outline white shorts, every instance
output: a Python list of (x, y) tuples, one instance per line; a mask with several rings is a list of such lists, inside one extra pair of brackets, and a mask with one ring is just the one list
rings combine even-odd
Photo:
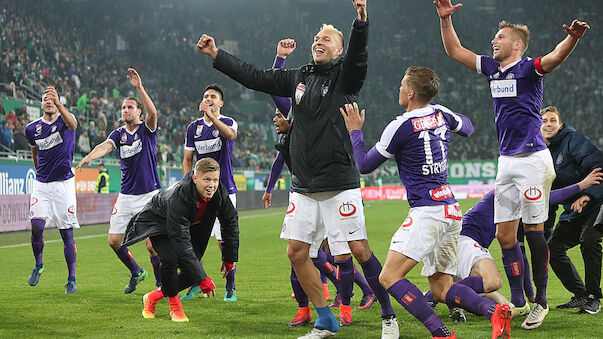
[(467, 236), (460, 235), (458, 239), (458, 248), (457, 252), (458, 262), (457, 274), (456, 275), (461, 280), (469, 277), (473, 265), (478, 261), (482, 259), (493, 259), (488, 249), (484, 248), (471, 238)]
[(124, 234), (130, 219), (136, 214), (141, 211), (146, 204), (160, 191), (155, 190), (150, 192), (138, 195), (131, 195), (119, 193), (119, 194), (111, 214), (109, 234)]
[(56, 181), (44, 183), (34, 180), (32, 190), (30, 197), (30, 219), (38, 218), (39, 219), (46, 219), (47, 225), (53, 218), (58, 229), (80, 228), (80, 226), (77, 220), (77, 203), (75, 185), (75, 177), (62, 181)]
[[(212, 231), (211, 236), (215, 236), (216, 240), (220, 241), (222, 240), (221, 233), (220, 223), (218, 218), (216, 218)], [(236, 193), (232, 193), (234, 194), (229, 194), (229, 197), (234, 207), (236, 208)]]
[(349, 241), (363, 240), (367, 239), (361, 190), (358, 188), (341, 191), (337, 191), (303, 194), (295, 192), (291, 193), (288, 207), (280, 237), (284, 239), (296, 240), (310, 244), (310, 257), (315, 258), (321, 243), (327, 237), (332, 255), (350, 254)]
[(457, 274), (457, 244), (462, 225), (462, 213), (459, 203), (448, 205), (426, 206), (411, 208), (408, 216), (392, 238), (389, 250), (398, 252), (409, 258), (424, 264), (421, 274), (425, 276), (431, 276), (437, 272), (453, 275)]
[(497, 177), (495, 183), (495, 195), (494, 204), (495, 216), (494, 221), (497, 223), (521, 219), (524, 224), (536, 224), (546, 221), (548, 217), (549, 197), (552, 184), (556, 176), (550, 151), (546, 149), (541, 151), (510, 156), (499, 156)]

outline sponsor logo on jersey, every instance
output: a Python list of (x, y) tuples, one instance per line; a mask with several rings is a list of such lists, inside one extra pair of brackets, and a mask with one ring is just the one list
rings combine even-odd
[(199, 154), (205, 154), (219, 151), (221, 150), (222, 142), (220, 138), (213, 138), (215, 139), (203, 140), (195, 141), (194, 144), (195, 144), (196, 152)]
[(56, 146), (62, 143), (64, 141), (63, 140), (59, 132), (56, 132), (43, 139), (39, 139), (35, 140), (37, 146), (39, 150), (47, 150)]
[(201, 125), (197, 125), (196, 130), (194, 136), (195, 138), (200, 136), (202, 131), (203, 126)]
[(517, 79), (509, 79), (507, 80), (492, 80), (490, 83), (491, 93), (493, 98), (517, 97)]
[(542, 187), (540, 186), (528, 186), (524, 191), (524, 197), (529, 201), (536, 201), (540, 200), (543, 196), (542, 191)]
[(217, 129), (212, 131), (212, 135), (215, 137), (218, 137), (219, 133), (219, 132)]
[(120, 146), (120, 155), (122, 159), (125, 159), (133, 156), (141, 152), (143, 148), (142, 141), (140, 140), (136, 140), (131, 144), (133, 145), (124, 145)]
[(458, 220), (462, 220), (462, 215), (463, 217), (462, 211), (459, 205), (458, 204), (454, 204), (452, 205), (446, 205), (444, 210), (445, 214), (445, 218), (449, 219)]
[(343, 216), (344, 218), (353, 216), (356, 212), (357, 208), (352, 201), (344, 201), (339, 203), (338, 211), (342, 218)]
[(306, 85), (300, 82), (297, 86), (296, 88), (295, 95), (295, 101), (298, 106), (306, 90)]
[(440, 111), (438, 114), (425, 116), (426, 117), (415, 118), (411, 120), (414, 132), (431, 129), (444, 125), (445, 121), (442, 113)]
[(451, 190), (451, 188), (448, 184), (431, 190), (429, 190), (429, 193), (432, 199), (436, 201), (440, 201), (445, 199), (454, 197), (454, 196)]
[(416, 297), (413, 293), (409, 291), (404, 295), (402, 299), (403, 301), (406, 305), (410, 305), (416, 298)]

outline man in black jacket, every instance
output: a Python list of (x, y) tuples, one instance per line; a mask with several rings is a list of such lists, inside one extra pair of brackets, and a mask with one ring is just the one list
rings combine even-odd
[(280, 238), (288, 239), (287, 253), (303, 288), (317, 310), (318, 317), (312, 332), (308, 334), (307, 338), (321, 338), (331, 335), (339, 329), (327, 307), (319, 277), (309, 257), (316, 256), (319, 243), (327, 236), (330, 248), (340, 269), (340, 289), (342, 300), (340, 308), (340, 324), (352, 325), (350, 301), (352, 293), (354, 272), (351, 254), (355, 256), (362, 266), (368, 282), (378, 298), (382, 309), (382, 337), (398, 337), (399, 332), (396, 318), (387, 293), (378, 281), (381, 265), (371, 251), (367, 241), (359, 177), (354, 160), (352, 147), (344, 121), (339, 112), (339, 107), (355, 101), (364, 82), (367, 70), (367, 54), (368, 24), (365, 0), (353, 0), (358, 15), (354, 23), (347, 50), (343, 58), (344, 44), (343, 34), (331, 25), (324, 25), (314, 37), (312, 48), (313, 61), (306, 65), (295, 69), (271, 69), (261, 70), (217, 48), (212, 37), (204, 34), (199, 40), (197, 45), (201, 52), (214, 58), (214, 67), (248, 88), (261, 91), (272, 95), (292, 98), (290, 150), (293, 191)]
[(239, 234), (238, 227), (238, 214), (232, 203), (224, 186), (219, 183), (220, 168), (217, 162), (210, 158), (203, 158), (195, 164), (194, 171), (187, 173), (180, 182), (167, 188), (152, 198), (142, 211), (132, 218), (126, 230), (122, 246), (128, 246), (149, 237), (154, 248), (160, 257), (160, 265), (162, 286), (143, 297), (144, 308), (142, 314), (144, 318), (155, 318), (155, 304), (166, 295), (169, 299), (171, 320), (178, 322), (188, 321), (177, 293), (197, 283), (204, 293), (213, 292), (215, 286), (204, 270), (199, 261), (206, 249), (216, 217), (220, 222), (223, 239), (222, 256), (222, 271), (224, 276), (234, 268), (234, 263), (238, 261)]
[[(563, 203), (564, 211), (559, 218), (559, 221), (549, 241), (551, 267), (566, 288), (575, 295), (570, 301), (556, 308), (580, 308), (581, 313), (597, 314), (600, 310), (602, 253), (601, 243), (603, 231), (603, 225), (595, 222), (603, 201), (603, 185), (599, 184), (583, 190), (578, 194), (568, 199)], [(560, 114), (556, 107), (550, 105), (541, 111), (543, 122), (541, 130), (553, 158), (556, 174), (552, 189), (557, 189), (581, 180), (593, 170), (603, 168), (603, 155), (601, 151), (590, 139), (570, 126), (562, 123)], [(585, 267), (585, 285), (566, 252), (571, 248), (580, 245)], [(555, 219), (557, 206), (551, 206), (549, 214), (549, 218), (545, 224), (545, 231), (551, 232)]]

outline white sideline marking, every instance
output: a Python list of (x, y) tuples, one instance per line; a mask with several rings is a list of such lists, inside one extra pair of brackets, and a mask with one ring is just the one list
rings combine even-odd
[[(239, 217), (239, 219), (247, 219), (266, 216), (270, 216), (279, 215), (283, 214), (283, 212), (275, 212), (271, 213), (254, 215), (251, 215)], [(74, 237), (75, 240), (93, 238), (107, 236), (107, 233), (102, 233), (104, 234), (88, 235), (89, 236)], [(29, 246), (32, 244), (30, 243), (21, 243), (23, 244), (19, 244), (0, 246), (0, 249), (20, 247)], [(56, 239), (54, 240), (50, 240), (43, 242), (46, 244), (58, 242), (62, 242), (62, 239)]]

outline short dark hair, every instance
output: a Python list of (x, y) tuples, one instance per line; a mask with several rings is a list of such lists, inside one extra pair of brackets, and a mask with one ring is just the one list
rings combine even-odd
[(217, 84), (211, 84), (207, 86), (206, 86), (203, 92), (203, 95), (206, 91), (210, 90), (214, 90), (220, 94), (220, 97), (223, 102), (224, 100), (224, 96), (222, 88)]
[(437, 94), (439, 90), (440, 82), (439, 78), (434, 70), (426, 67), (418, 66), (411, 66), (406, 69), (405, 74), (406, 80), (408, 87), (416, 93), (418, 101), (422, 103), (429, 103)]

